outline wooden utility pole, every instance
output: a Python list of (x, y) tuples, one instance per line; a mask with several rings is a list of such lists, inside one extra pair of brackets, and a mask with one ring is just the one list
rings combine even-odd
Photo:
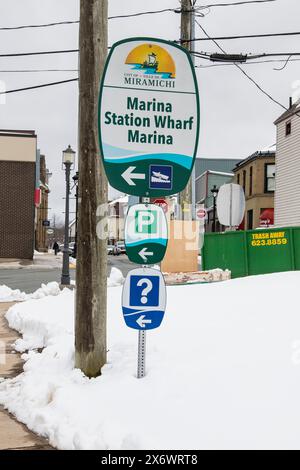
[[(189, 51), (193, 51), (194, 44), (190, 40), (194, 38), (194, 11), (193, 13), (194, 0), (181, 0), (181, 45)], [(193, 216), (193, 211), (192, 207), (195, 203), (193, 196), (193, 192), (196, 189), (192, 187), (195, 184), (194, 179), (194, 175), (191, 175), (189, 181), (184, 190), (180, 193), (179, 198), (179, 202), (181, 215), (182, 219), (187, 220), (192, 220)]]
[[(76, 286), (75, 351), (75, 366), (83, 371), (89, 377), (94, 377), (100, 375), (102, 366), (106, 363), (106, 325), (107, 283), (107, 243), (106, 238), (99, 239), (96, 231), (98, 222), (103, 224), (103, 220), (106, 216), (105, 206), (107, 202), (107, 182), (100, 157), (97, 126), (99, 85), (107, 53), (107, 23), (108, 7), (107, 0), (80, 0), (80, 34), (79, 41), (80, 59), (79, 96), (79, 167), (78, 234)], [(96, 214), (102, 214), (99, 219)]]

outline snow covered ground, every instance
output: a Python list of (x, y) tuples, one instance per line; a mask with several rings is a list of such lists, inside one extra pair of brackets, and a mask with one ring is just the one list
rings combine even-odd
[[(47, 284), (42, 284), (41, 287), (31, 294), (27, 294), (17, 289), (14, 290), (5, 285), (0, 285), (0, 302), (16, 302), (25, 301), (31, 299), (39, 299), (50, 295), (54, 296), (60, 294), (60, 290), (58, 282), (51, 282)], [(122, 285), (124, 281), (124, 278), (121, 271), (112, 266), (110, 275), (107, 281), (108, 287), (112, 287)], [(75, 280), (70, 283), (75, 285)]]
[[(300, 318), (298, 295), (300, 272), (289, 272), (231, 280), (220, 283), (168, 287), (168, 302), (166, 315), (161, 327), (147, 333), (147, 376), (142, 379), (136, 379), (137, 332), (126, 327), (121, 316), (121, 286), (108, 289), (108, 362), (100, 378), (89, 380), (78, 370), (73, 370), (74, 348), (74, 326), (73, 321), (74, 293), (66, 290), (57, 295), (16, 304), (7, 314), (10, 325), (22, 333), (23, 337), (15, 343), (18, 351), (27, 351), (23, 356), (26, 361), (23, 374), (12, 380), (6, 380), (0, 384), (0, 402), (31, 429), (49, 438), (52, 445), (64, 449), (300, 449)], [(40, 354), (36, 348), (44, 348)]]

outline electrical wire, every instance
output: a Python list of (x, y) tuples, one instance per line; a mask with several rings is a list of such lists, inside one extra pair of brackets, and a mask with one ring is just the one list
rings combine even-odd
[[(38, 28), (44, 28), (65, 25), (79, 24), (81, 22), (78, 20), (64, 21), (47, 23), (43, 24), (38, 24), (24, 25), (9, 27), (0, 27), (0, 31), (6, 31), (27, 29)], [(233, 3), (222, 3), (210, 5), (200, 6), (192, 9), (200, 14), (201, 9), (206, 9), (215, 7), (238, 6), (242, 5), (251, 4), (268, 3), (278, 1), (276, 0), (250, 0), (246, 1), (241, 1)], [(128, 18), (136, 17), (153, 14), (158, 14), (168, 12), (173, 12), (179, 14), (183, 11), (181, 8), (173, 9), (170, 8), (158, 10), (140, 12), (129, 14), (112, 16), (108, 17), (108, 20)], [(197, 2), (193, 0), (193, 8)], [(191, 10), (186, 10), (187, 13)]]
[[(0, 58), (18, 57), (29, 56), (48, 55), (59, 54), (78, 53), (80, 49), (71, 49), (69, 50), (43, 51), (31, 52), (14, 53), (4, 54), (0, 54)], [(252, 55), (247, 55), (247, 60), (269, 57), (284, 56), (296, 56), (300, 55), (300, 53), (296, 52), (279, 52), (277, 53), (264, 53)], [(198, 57), (210, 59), (211, 54), (206, 52), (201, 52), (201, 53), (192, 51), (191, 53)], [(213, 38), (209, 38), (214, 42), (216, 45), (216, 40)], [(196, 19), (197, 25), (198, 23)]]
[[(245, 71), (241, 66), (235, 63), (234, 64), (248, 79), (249, 80), (266, 96), (273, 102), (282, 108), (287, 112), (288, 108), (274, 98), (265, 90), (249, 75)], [(206, 36), (209, 37), (209, 35), (199, 22), (195, 19), (196, 24), (197, 24)], [(220, 46), (216, 40), (212, 40), (218, 48), (226, 55), (226, 51)]]
[(76, 79), (71, 79), (60, 81), (47, 83), (45, 84), (38, 85), (27, 87), (0, 92), (0, 95), (2, 95), (14, 93), (18, 92), (31, 90), (36, 89), (43, 88), (56, 85), (64, 84), (66, 83), (78, 81), (78, 78), (74, 78)]
[[(282, 62), (287, 63), (287, 60), (279, 59), (275, 60), (267, 60), (259, 61), (247, 62), (242, 65), (246, 65), (263, 64), (266, 63), (275, 63)], [(227, 66), (235, 66), (235, 63), (217, 63), (219, 64), (203, 65), (195, 65), (195, 68), (209, 68)], [(300, 61), (300, 59), (290, 59), (289, 62), (296, 62)], [(278, 69), (274, 68), (273, 70), (281, 70), (283, 69)]]
[(79, 52), (79, 49), (71, 49), (69, 50), (64, 50), (50, 51), (32, 52), (20, 53), (0, 54), (0, 58), (3, 57), (14, 57), (27, 56), (44, 55), (68, 53), (72, 53)]
[(0, 70), (0, 73), (33, 73), (52, 72), (78, 72), (78, 69), (33, 69), (15, 70), (10, 69), (8, 70)]
[[(274, 33), (252, 34), (248, 35), (228, 36), (211, 37), (197, 38), (192, 39), (188, 40), (185, 40), (185, 42), (209, 41), (229, 40), (246, 39), (261, 38), (278, 37), (293, 36), (300, 35), (300, 30), (295, 32)], [(181, 41), (177, 40), (173, 42), (175, 42), (179, 43)]]
[(274, 2), (278, 0), (249, 0), (247, 1), (241, 1), (233, 3), (221, 3), (217, 4), (207, 5), (204, 7), (203, 8), (219, 7), (230, 6), (239, 6), (248, 4), (252, 4), (267, 3)]
[(11, 27), (0, 27), (0, 31), (20, 30), (24, 29), (39, 28), (43, 28), (61, 25), (65, 25), (78, 24), (79, 22), (79, 20), (74, 20), (76, 21), (65, 21), (49, 23), (45, 24), (27, 25), (23, 25)]
[(273, 68), (273, 70), (277, 71), (281, 71), (285, 69), (287, 66), (292, 56), (290, 55), (283, 66), (280, 68)]

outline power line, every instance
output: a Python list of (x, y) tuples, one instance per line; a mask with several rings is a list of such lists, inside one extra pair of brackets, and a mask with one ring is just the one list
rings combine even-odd
[[(57, 26), (66, 25), (79, 24), (79, 20), (72, 21), (64, 21), (41, 24), (24, 25), (9, 27), (0, 27), (0, 31), (5, 31), (18, 30), (36, 28), (45, 28)], [(149, 11), (133, 13), (132, 14), (120, 15), (108, 17), (108, 20), (127, 18), (140, 16), (152, 14), (157, 14), (167, 12), (181, 13), (181, 9), (163, 9), (161, 10)]]
[(249, 0), (247, 1), (241, 1), (233, 3), (223, 3), (208, 5), (202, 7), (205, 8), (220, 7), (229, 6), (238, 6), (242, 5), (251, 4), (268, 3), (278, 1), (276, 0)]
[[(214, 53), (209, 55), (211, 61), (218, 62), (231, 62), (236, 63), (241, 62), (243, 63), (249, 60), (250, 60), (269, 57), (288, 56), (290, 58), (294, 56), (300, 56), (300, 53), (296, 52), (291, 52), (289, 53), (275, 53), (251, 54), (252, 55), (246, 54), (222, 54)], [(205, 54), (204, 55), (207, 57)]]
[[(29, 56), (48, 55), (59, 54), (78, 53), (80, 51), (77, 49), (71, 49), (67, 50), (45, 51), (30, 52), (14, 53), (4, 54), (0, 54), (0, 58), (16, 57)], [(251, 55), (247, 55), (247, 59), (253, 59), (266, 57), (285, 56), (295, 56), (300, 55), (300, 53), (296, 52), (287, 52), (281, 53), (266, 53)], [(191, 52), (195, 55), (199, 57), (210, 59), (212, 54), (205, 52)], [(214, 42), (216, 43), (216, 39), (210, 38)]]
[[(272, 59), (270, 60), (266, 60), (249, 62), (242, 64), (245, 65), (263, 64), (266, 63), (275, 63), (282, 62), (286, 63), (287, 61), (286, 59), (278, 59), (276, 60)], [(209, 68), (227, 66), (235, 66), (235, 63), (217, 63), (219, 64), (203, 65), (197, 65), (194, 67), (199, 68)], [(291, 59), (287, 62), (295, 62), (300, 61), (300, 59)], [(276, 70), (278, 69), (273, 69)]]
[(43, 88), (56, 85), (64, 84), (66, 83), (78, 81), (78, 78), (74, 78), (76, 79), (71, 79), (60, 81), (47, 83), (45, 84), (38, 85), (27, 87), (0, 92), (0, 95), (15, 93), (25, 91), (36, 89)]
[(80, 22), (77, 20), (75, 21), (65, 21), (49, 23), (45, 24), (27, 25), (23, 25), (11, 27), (0, 27), (0, 31), (20, 30), (23, 29), (39, 28), (43, 28), (61, 25), (66, 25), (77, 24)]
[(176, 9), (172, 9), (168, 8), (168, 9), (157, 10), (153, 11), (147, 11), (134, 13), (130, 14), (120, 15), (108, 17), (108, 20), (135, 17), (153, 14), (157, 14), (167, 12), (181, 13), (182, 10), (180, 8)]
[[(189, 40), (185, 40), (185, 42), (209, 41), (228, 40), (244, 39), (261, 38), (274, 37), (278, 37), (293, 36), (300, 35), (300, 31), (298, 31), (294, 32), (274, 33), (253, 34), (247, 35), (230, 36), (208, 37), (200, 38), (196, 38)], [(181, 42), (177, 40), (173, 41), (178, 43)]]
[(20, 53), (0, 54), (0, 58), (3, 57), (14, 57), (27, 56), (44, 55), (57, 54), (68, 53), (72, 53), (79, 52), (79, 49), (73, 49), (69, 50), (64, 50), (50, 51), (32, 52)]
[(78, 69), (33, 69), (15, 70), (10, 69), (8, 70), (0, 70), (0, 73), (31, 73), (50, 72), (78, 72)]
[(233, 63), (242, 62), (244, 63), (249, 60), (253, 60), (261, 58), (273, 57), (286, 56), (291, 57), (296, 56), (300, 56), (300, 52), (284, 52), (272, 53), (250, 54), (225, 54), (227, 53), (220, 54), (216, 53), (212, 53), (192, 51), (191, 54), (195, 55), (195, 57), (209, 60), (213, 62), (231, 62)]
[[(249, 75), (245, 72), (242, 67), (235, 63), (234, 64), (256, 87), (266, 96), (273, 102), (285, 110), (287, 110), (287, 108), (281, 103), (275, 99), (266, 91)], [(197, 24), (206, 36), (209, 37), (208, 33), (206, 31), (200, 24), (197, 20), (195, 20)], [(226, 51), (215, 41), (217, 40), (213, 40), (213, 41), (218, 48), (226, 55)]]
[[(38, 28), (45, 28), (66, 25), (79, 24), (79, 20), (73, 20), (69, 21), (64, 21), (54, 22), (42, 24), (38, 24), (22, 25), (10, 27), (0, 27), (0, 31), (6, 31), (27, 29)], [(216, 7), (237, 6), (251, 4), (268, 3), (278, 1), (276, 0), (249, 0), (247, 1), (243, 1), (227, 3), (223, 3), (201, 6), (194, 8), (193, 10), (201, 14), (201, 10)], [(169, 8), (165, 9), (140, 12), (129, 14), (112, 16), (108, 17), (108, 20), (128, 18), (137, 17), (146, 15), (157, 14), (168, 12), (173, 12), (179, 14), (182, 12), (182, 8), (173, 9)]]

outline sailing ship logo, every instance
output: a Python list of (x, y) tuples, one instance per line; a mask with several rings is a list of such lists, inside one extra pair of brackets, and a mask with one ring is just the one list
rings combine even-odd
[(174, 79), (176, 75), (176, 69), (174, 61), (172, 57), (168, 51), (159, 45), (147, 43), (148, 44), (142, 44), (134, 48), (128, 55), (126, 59), (125, 64), (129, 66), (131, 71), (138, 71), (144, 74), (159, 76), (159, 78), (166, 79)]
[(149, 172), (149, 187), (152, 189), (162, 189), (171, 190), (173, 185), (173, 169), (171, 165), (150, 165)]

